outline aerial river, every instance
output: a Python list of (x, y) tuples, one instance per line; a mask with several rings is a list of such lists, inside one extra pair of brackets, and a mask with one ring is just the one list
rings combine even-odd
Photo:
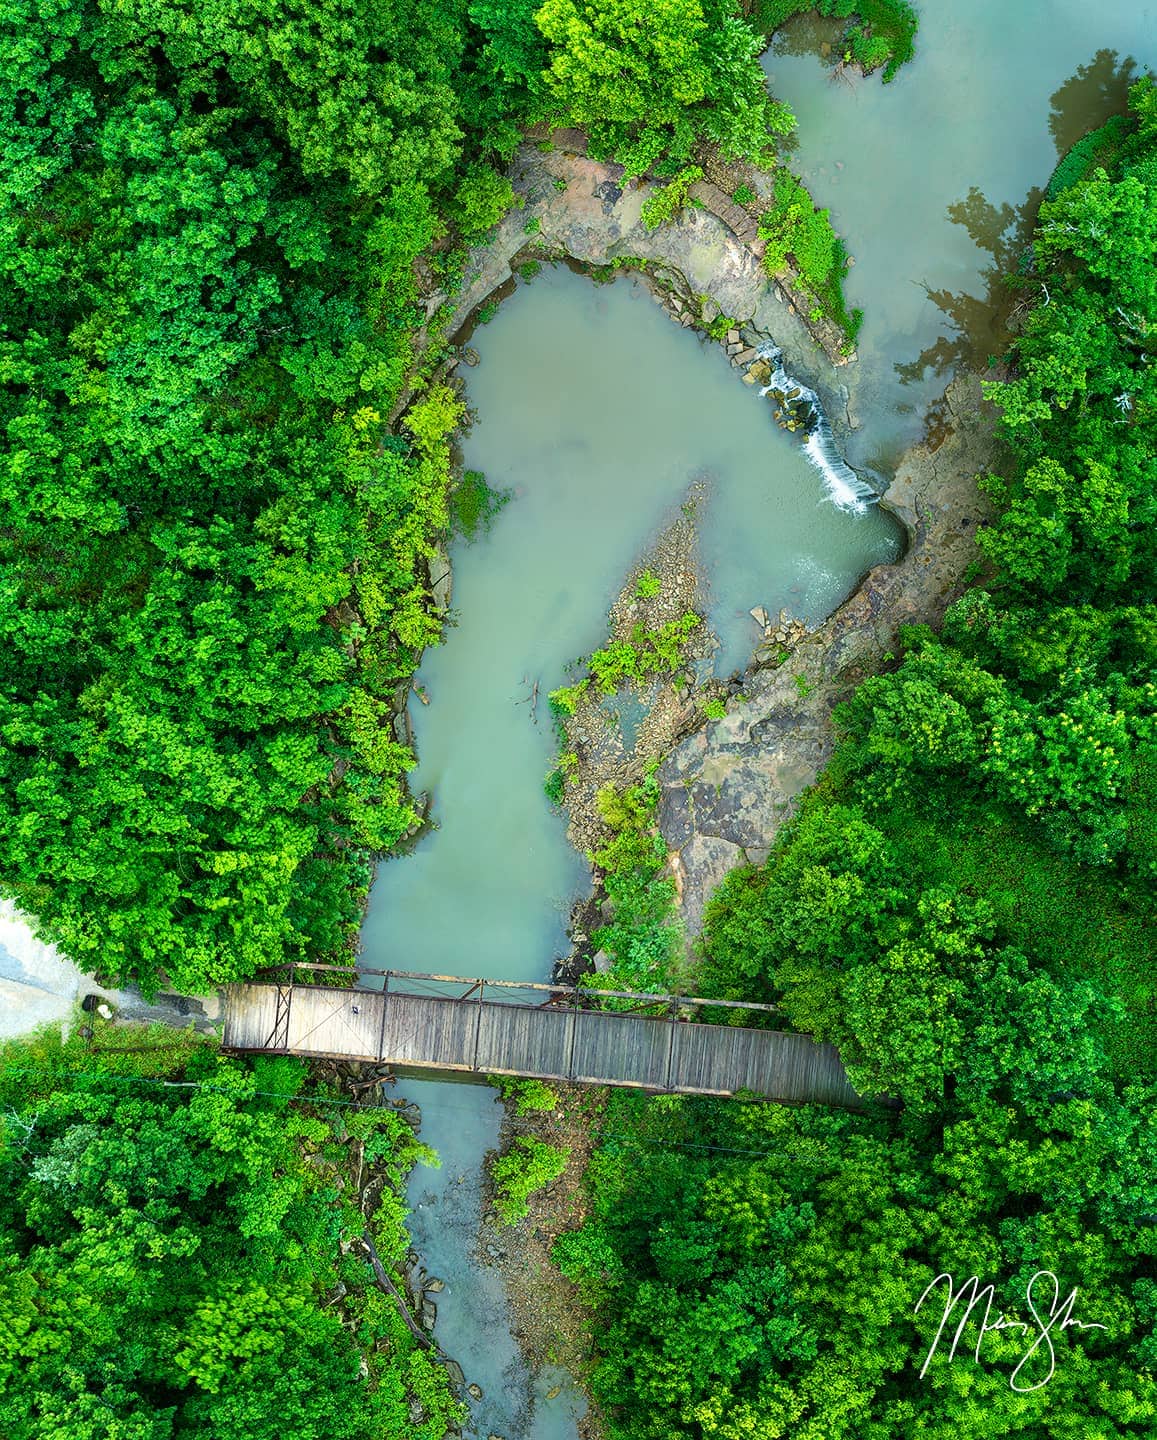
[[(836, 509), (796, 441), (772, 425), (766, 402), (739, 381), (719, 349), (674, 326), (629, 277), (601, 287), (559, 268), (523, 286), (472, 339), (481, 361), (464, 375), (476, 423), (463, 442), (466, 464), (513, 494), (488, 533), (453, 546), (455, 624), (427, 655), (417, 678), (430, 704), (410, 703), (420, 761), (413, 788), (431, 792), (434, 825), (411, 853), (379, 868), (362, 937), (366, 966), (542, 981), (565, 950), (569, 905), (587, 889), (588, 871), (541, 791), (553, 751), (545, 694), (565, 680), (564, 665), (604, 639), (606, 614), (635, 558), (699, 478), (707, 488), (699, 525), (708, 617), (719, 639), (718, 674), (744, 666), (757, 636), (747, 612), (756, 605), (819, 621), (846, 596), (869, 567), (897, 554), (897, 526), (875, 506), (858, 515)], [(952, 6), (922, 5), (917, 58), (886, 88), (877, 79), (834, 80), (818, 49), (834, 30), (805, 18), (782, 32), (764, 62), (776, 94), (790, 102), (800, 121), (795, 164), (832, 216), (857, 264), (849, 274), (848, 299), (866, 310), (857, 363), (844, 373), (862, 429), (840, 437), (852, 462), (887, 477), (904, 448), (922, 435), (930, 407), (957, 366), (980, 366), (1003, 347), (993, 256), (1007, 254), (1018, 211), (1047, 180), (1061, 149), (1122, 105), (1129, 63), (1157, 65), (1157, 12), (1153, 4), (1106, 0), (1092, 8), (1075, 0), (960, 0)], [(398, 1085), (423, 1111), (422, 1137), (442, 1155), (441, 1170), (416, 1170), (410, 1185), (411, 1234), (428, 1270), (441, 1277), (436, 1338), (484, 1394), (472, 1405), (466, 1435), (514, 1440), (573, 1440), (584, 1401), (567, 1375), (549, 1370), (532, 1379), (520, 1357), (497, 1272), (474, 1253), (482, 1193), (481, 1157), (497, 1143), (500, 1109), (487, 1085), (408, 1079)]]

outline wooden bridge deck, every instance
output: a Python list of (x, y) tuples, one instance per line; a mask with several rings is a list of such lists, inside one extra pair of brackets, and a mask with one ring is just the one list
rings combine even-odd
[[(849, 1083), (835, 1048), (799, 1034), (693, 1022), (682, 1017), (690, 1006), (728, 1003), (653, 996), (622, 997), (647, 1005), (668, 1002), (667, 1017), (578, 1008), (591, 994), (564, 988), (386, 972), (385, 989), (333, 988), (289, 982), (234, 985), (227, 992), (224, 1043), (229, 1049), (363, 1060), (447, 1071), (491, 1073), (670, 1092), (726, 1096), (748, 1090), (777, 1101), (859, 1107), (864, 1102)], [(505, 989), (516, 994), (545, 992), (551, 997), (539, 1005), (485, 997)], [(430, 982), (466, 988), (464, 994), (414, 993), (419, 985)]]

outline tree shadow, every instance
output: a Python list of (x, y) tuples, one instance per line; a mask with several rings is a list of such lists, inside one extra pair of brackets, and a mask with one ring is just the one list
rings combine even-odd
[(1034, 186), (1020, 206), (994, 205), (974, 186), (965, 198), (950, 205), (947, 212), (952, 222), (963, 226), (976, 245), (992, 257), (979, 276), (981, 294), (923, 287), (927, 296), (942, 311), (947, 329), (912, 361), (895, 363), (895, 371), (903, 384), (921, 383), (929, 369), (935, 376), (945, 376), (959, 369), (985, 370), (991, 361), (1005, 352), (1012, 338), (1011, 320), (1018, 304), (1017, 281), (1028, 265), (1031, 241), (1043, 190)]
[(1117, 51), (1102, 48), (1089, 63), (1082, 66), (1052, 94), (1050, 104), (1049, 129), (1057, 149), (1058, 160), (1085, 134), (1126, 109), (1129, 88), (1138, 77), (1136, 61), (1130, 55), (1120, 60)]
[[(1031, 241), (1047, 177), (1042, 175), (1042, 186), (1034, 187), (1019, 206), (993, 205), (976, 186), (946, 209), (951, 221), (964, 227), (975, 244), (992, 258), (979, 275), (980, 294), (922, 288), (945, 317), (945, 332), (911, 361), (895, 363), (895, 371), (903, 384), (921, 383), (928, 372), (941, 377), (960, 369), (982, 370), (1007, 351), (1015, 333), (1017, 316), (1025, 302), (1026, 275), (1031, 262)], [(1129, 88), (1138, 75), (1133, 57), (1120, 58), (1117, 51), (1102, 49), (1080, 67), (1051, 95), (1048, 125), (1060, 159), (1085, 134), (1126, 109)]]

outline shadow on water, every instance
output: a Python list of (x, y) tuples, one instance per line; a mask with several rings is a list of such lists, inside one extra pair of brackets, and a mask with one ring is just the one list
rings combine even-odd
[[(920, 285), (926, 296), (940, 311), (946, 328), (912, 360), (894, 362), (894, 370), (903, 385), (921, 384), (930, 374), (947, 380), (957, 369), (990, 370), (1007, 351), (1016, 334), (1018, 317), (1038, 287), (1027, 277), (1032, 237), (1044, 190), (1035, 186), (1020, 205), (994, 204), (975, 186), (966, 197), (947, 206), (948, 220), (963, 228), (977, 248), (992, 258), (979, 271), (980, 293)], [(1135, 59), (1101, 48), (1087, 64), (1081, 66), (1051, 95), (1048, 125), (1060, 159), (1085, 134), (1126, 109), (1129, 88), (1138, 75)], [(939, 418), (935, 403), (929, 408), (929, 428), (934, 431)]]
[(1057, 148), (1058, 159), (1087, 132), (1126, 110), (1129, 86), (1138, 78), (1137, 63), (1131, 55), (1121, 60), (1116, 50), (1100, 49), (1088, 64), (1080, 66), (1052, 95), (1050, 104), (1049, 129)]
[(895, 362), (894, 370), (903, 384), (921, 384), (930, 374), (947, 379), (960, 368), (983, 370), (989, 368), (1005, 353), (1012, 338), (1012, 318), (1019, 304), (1024, 283), (1021, 273), (1027, 255), (1043, 191), (1035, 187), (1020, 206), (994, 205), (974, 186), (965, 198), (947, 207), (949, 220), (963, 227), (977, 247), (991, 256), (991, 261), (979, 270), (982, 293), (933, 288), (922, 283), (925, 296), (940, 310), (946, 328), (912, 360)]

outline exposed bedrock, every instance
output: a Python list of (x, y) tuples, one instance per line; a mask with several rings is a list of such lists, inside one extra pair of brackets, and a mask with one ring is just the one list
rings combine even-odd
[(899, 627), (915, 623), (938, 625), (960, 586), (965, 567), (976, 557), (975, 532), (986, 512), (975, 478), (995, 464), (999, 446), (993, 435), (992, 414), (982, 401), (979, 381), (970, 375), (953, 382), (945, 396), (951, 430), (936, 450), (916, 446), (904, 459), (883, 501), (909, 528), (909, 549), (898, 564), (873, 569), (855, 593), (822, 625), (797, 644), (778, 668), (748, 670), (742, 694), (731, 701), (726, 717), (707, 724), (676, 747), (660, 768), (660, 827), (670, 849), (678, 855), (684, 918), (689, 936), (700, 930), (704, 903), (728, 870), (745, 861), (762, 862), (802, 791), (815, 780), (833, 750), (832, 709), (896, 647)]

